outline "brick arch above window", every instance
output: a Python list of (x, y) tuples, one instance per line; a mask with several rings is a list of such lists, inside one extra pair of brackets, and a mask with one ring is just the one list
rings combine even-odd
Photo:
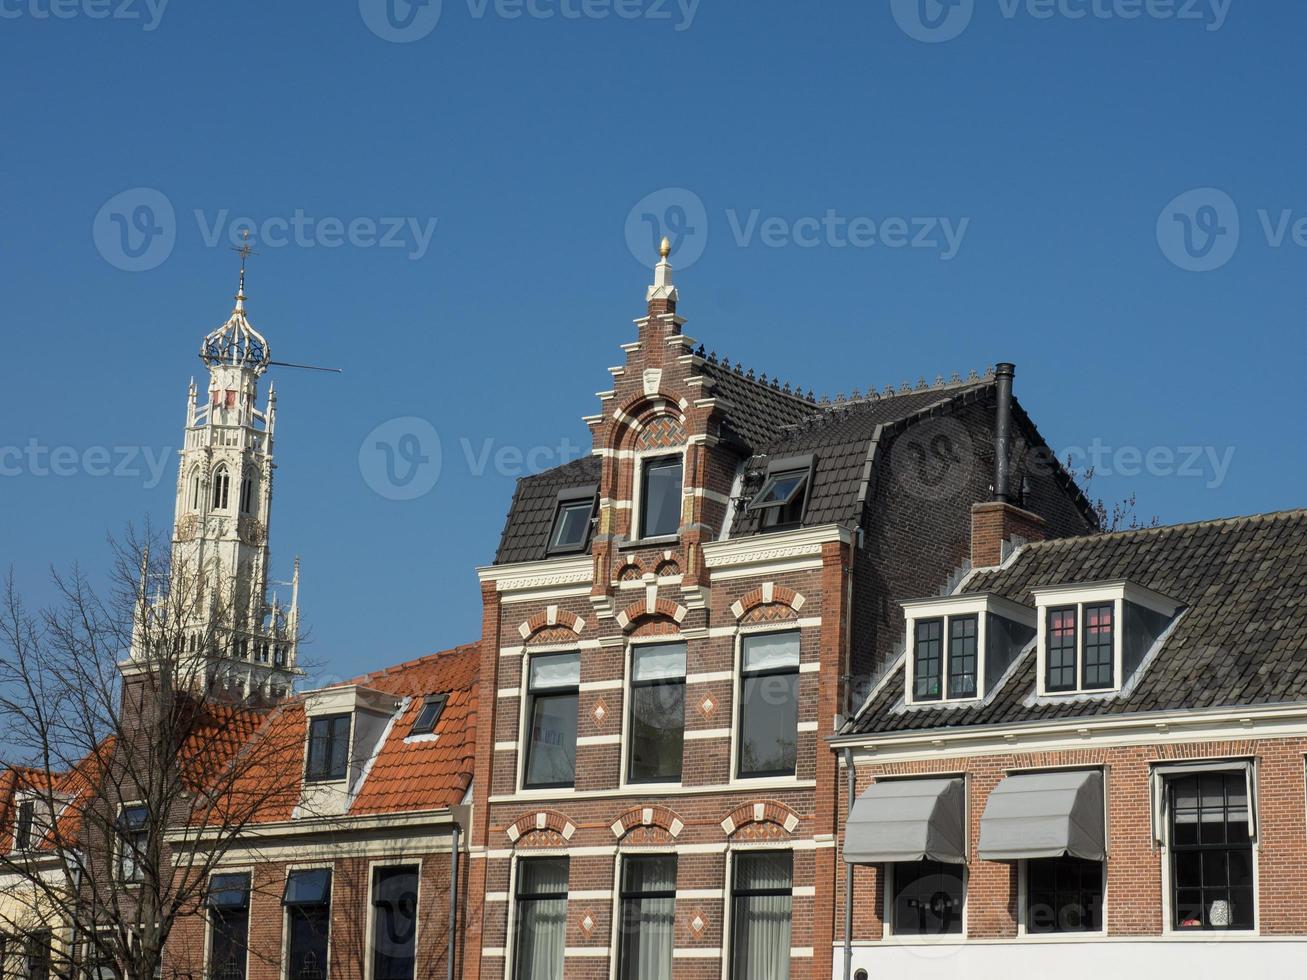
[(648, 420), (637, 424), (635, 434), (634, 449), (639, 452), (661, 449), (675, 449), (684, 445), (686, 438), (684, 427), (680, 420), (673, 416), (664, 414), (656, 416)]
[[(780, 606), (787, 611), (786, 615), (798, 613), (807, 600), (803, 595), (783, 585), (779, 585), (773, 582), (766, 582), (744, 595), (732, 605), (731, 610), (737, 621), (742, 621), (762, 607)], [(760, 618), (755, 618), (754, 621), (770, 621), (778, 617), (773, 613)]]
[(524, 814), (505, 828), (505, 834), (514, 845), (521, 847), (549, 847), (560, 846), (570, 841), (577, 829), (574, 823), (565, 815), (557, 811), (549, 810), (540, 810)]
[[(586, 624), (583, 618), (567, 610), (561, 610), (556, 606), (550, 606), (540, 611), (519, 625), (518, 630), (523, 640), (530, 642), (554, 642), (560, 639), (570, 639), (564, 631), (580, 636)], [(541, 634), (548, 634), (549, 638), (545, 640)]]
[(786, 805), (775, 801), (757, 801), (736, 807), (721, 822), (720, 826), (728, 837), (749, 840), (779, 839), (792, 834), (800, 822), (798, 815)]
[(660, 618), (664, 621), (669, 620), (678, 627), (689, 613), (687, 607), (678, 604), (669, 599), (661, 598), (656, 599), (651, 595), (642, 600), (634, 603), (618, 613), (616, 618), (620, 628), (627, 632), (631, 632), (651, 618)]
[(658, 838), (677, 839), (684, 828), (684, 823), (677, 814), (668, 807), (652, 805), (632, 808), (621, 815), (610, 827), (615, 837), (620, 840), (627, 839), (629, 843), (662, 843)]

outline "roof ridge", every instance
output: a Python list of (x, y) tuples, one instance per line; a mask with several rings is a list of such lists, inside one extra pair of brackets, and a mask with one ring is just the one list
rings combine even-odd
[(1291, 508), (1282, 510), (1174, 523), (1165, 525), (1121, 529), (1114, 531), (1105, 531), (1094, 534), (1065, 537), (1027, 543), (1027, 548), (1040, 548), (1082, 542), (1086, 540), (1100, 540), (1104, 538), (1174, 531), (1189, 528), (1267, 522), (1307, 516), (1307, 508)]
[(849, 398), (845, 398), (843, 392), (839, 392), (833, 401), (824, 395), (818, 406), (824, 412), (858, 405), (871, 404), (906, 395), (913, 395), (936, 391), (947, 391), (979, 386), (992, 382), (995, 376), (995, 369), (990, 365), (983, 375), (972, 369), (966, 378), (962, 378), (959, 372), (955, 371), (950, 379), (945, 380), (943, 374), (937, 374), (935, 381), (929, 384), (922, 375), (915, 386), (905, 380), (897, 389), (892, 385), (886, 385), (883, 390), (869, 389), (864, 396), (856, 387)]
[(765, 372), (756, 377), (752, 368), (745, 371), (739, 360), (733, 366), (727, 356), (719, 359), (716, 350), (706, 353), (704, 345), (700, 344), (693, 354), (706, 364), (729, 371), (742, 380), (770, 393), (796, 401), (807, 407), (813, 407), (817, 404), (810, 387), (806, 396), (802, 392), (802, 386), (793, 386), (787, 381), (783, 386), (778, 378), (774, 378), (769, 383)]
[(479, 641), (455, 646), (442, 651), (433, 652), (401, 663), (386, 666), (333, 686), (364, 686), (369, 682), (445, 658), (477, 652), (480, 646)]

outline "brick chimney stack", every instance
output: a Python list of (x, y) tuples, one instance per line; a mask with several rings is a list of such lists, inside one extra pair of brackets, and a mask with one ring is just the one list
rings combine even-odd
[(992, 501), (974, 504), (972, 510), (971, 554), (973, 567), (990, 567), (1000, 565), (1005, 557), (1005, 545), (1045, 540), (1048, 529), (1043, 518), (1012, 503), (1011, 482), (1011, 458), (1012, 392), (1015, 367), (1012, 363), (999, 363), (995, 369), (997, 398), (995, 422), (995, 475)]

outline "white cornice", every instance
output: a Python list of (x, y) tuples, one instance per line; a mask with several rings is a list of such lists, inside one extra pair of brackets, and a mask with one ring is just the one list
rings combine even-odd
[(320, 834), (363, 833), (401, 828), (446, 827), (454, 822), (451, 809), (442, 809), (359, 816), (320, 816), (299, 820), (247, 824), (235, 834), (228, 828), (181, 828), (168, 831), (165, 836), (173, 846), (195, 846), (217, 839), (231, 843), (237, 840), (250, 841)]
[(921, 619), (945, 615), (991, 612), (1031, 627), (1036, 625), (1036, 610), (993, 593), (983, 592), (979, 593), (963, 593), (900, 601), (910, 618)]
[(482, 567), (477, 570), (481, 583), (494, 582), (498, 592), (520, 592), (539, 589), (549, 589), (564, 585), (576, 585), (590, 582), (592, 573), (591, 559), (587, 554), (576, 557)]
[(832, 542), (852, 543), (854, 531), (842, 525), (827, 524), (788, 531), (749, 536), (705, 543), (702, 547), (705, 564), (710, 568), (720, 568), (769, 563), (800, 557), (820, 556), (824, 544)]

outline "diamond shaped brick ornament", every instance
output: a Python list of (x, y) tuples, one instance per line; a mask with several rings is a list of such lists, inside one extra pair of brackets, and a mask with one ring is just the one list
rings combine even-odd
[(592, 712), (593, 717), (597, 726), (601, 726), (609, 713), (602, 699), (595, 706)]
[(582, 917), (579, 924), (582, 931), (588, 937), (594, 930), (596, 926), (596, 921), (590, 913), (586, 912)]
[(704, 697), (699, 706), (699, 709), (705, 717), (711, 717), (717, 706), (716, 701), (709, 695)]
[(692, 917), (689, 923), (689, 927), (696, 937), (702, 934), (707, 927), (707, 923), (701, 913), (696, 912)]

